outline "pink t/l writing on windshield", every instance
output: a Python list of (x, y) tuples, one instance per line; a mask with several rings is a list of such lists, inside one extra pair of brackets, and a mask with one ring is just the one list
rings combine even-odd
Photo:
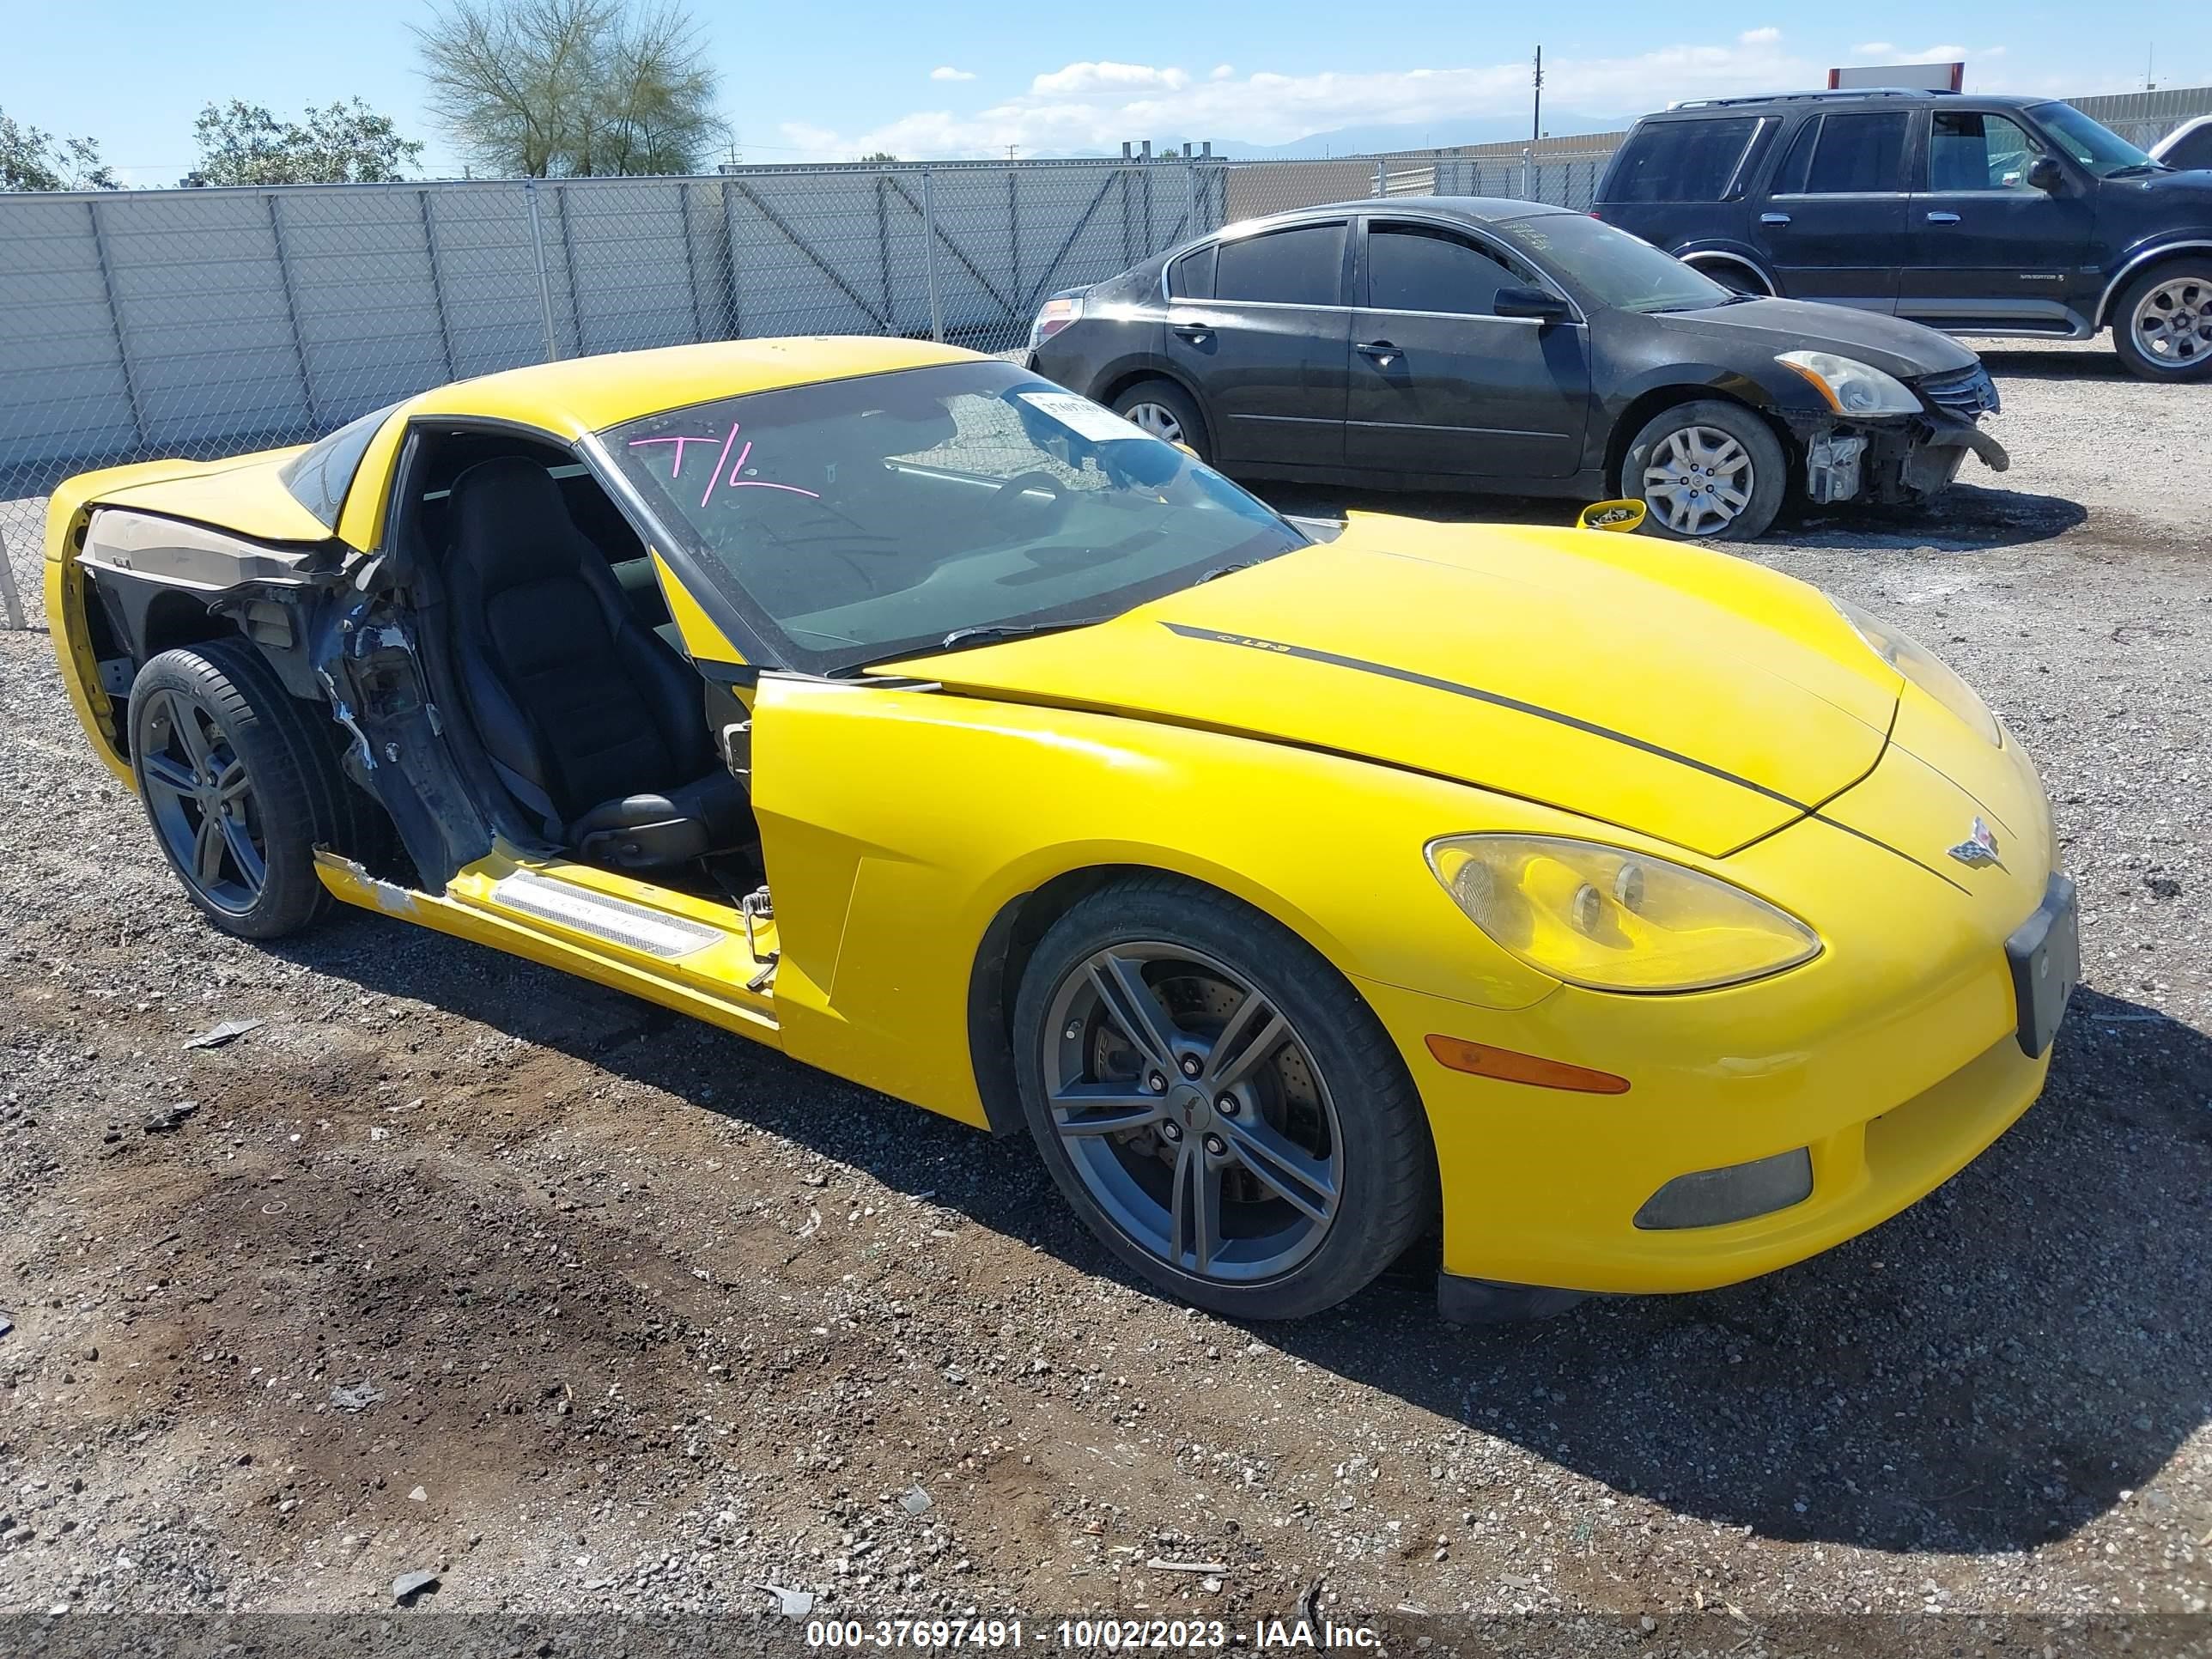
[(660, 436), (631, 440), (628, 447), (634, 448), (658, 445), (673, 446), (676, 453), (671, 475), (672, 483), (680, 481), (685, 462), (687, 445), (720, 446), (699, 506), (704, 507), (720, 489), (768, 489), (820, 500), (819, 493), (802, 487), (741, 477), (754, 447), (752, 441), (747, 440), (732, 460), (731, 453), (742, 423), (733, 423), (727, 435), (719, 440), (710, 435), (689, 434)]

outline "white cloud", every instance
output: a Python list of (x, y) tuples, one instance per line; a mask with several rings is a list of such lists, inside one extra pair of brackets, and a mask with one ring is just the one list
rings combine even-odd
[[(905, 156), (958, 157), (1002, 155), (1011, 143), (1027, 155), (1077, 152), (1113, 153), (1123, 140), (1170, 137), (1273, 143), (1354, 124), (1426, 123), (1522, 114), (1528, 103), (1528, 66), (1518, 61), (1454, 68), (1290, 75), (1264, 71), (1239, 75), (1226, 64), (1199, 78), (1180, 66), (1084, 61), (1034, 76), (1027, 91), (975, 113), (916, 111), (864, 131), (831, 134), (814, 126), (786, 126), (782, 137), (790, 147), (831, 157), (883, 149)], [(1783, 50), (1778, 30), (1761, 28), (1727, 45), (1673, 45), (1629, 57), (1547, 59), (1547, 108), (1623, 120), (1680, 99), (1820, 84), (1826, 69)]]
[(975, 73), (950, 66), (939, 66), (930, 70), (929, 78), (934, 82), (968, 82), (976, 78)]

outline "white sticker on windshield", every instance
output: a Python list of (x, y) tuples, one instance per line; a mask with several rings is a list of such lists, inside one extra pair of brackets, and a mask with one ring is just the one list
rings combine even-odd
[(1022, 400), (1088, 441), (1103, 441), (1146, 438), (1149, 434), (1107, 410), (1076, 394), (1065, 392), (1025, 392), (1016, 394)]

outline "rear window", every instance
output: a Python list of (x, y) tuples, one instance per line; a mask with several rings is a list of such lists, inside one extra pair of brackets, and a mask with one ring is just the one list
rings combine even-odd
[(1721, 200), (1759, 126), (1757, 117), (1649, 122), (1633, 133), (1620, 154), (1605, 191), (1606, 199), (1622, 202), (1716, 202)]
[(1903, 166), (1908, 116), (1902, 112), (1828, 114), (1808, 122), (1798, 131), (1776, 173), (1771, 193), (1778, 195), (1893, 192), (1904, 189)]
[(1215, 246), (1209, 244), (1177, 258), (1169, 266), (1167, 292), (1173, 298), (1211, 299), (1214, 295)]
[(1337, 223), (1297, 228), (1244, 237), (1218, 245), (1213, 295), (1218, 300), (1322, 306), (1340, 305), (1346, 224)]

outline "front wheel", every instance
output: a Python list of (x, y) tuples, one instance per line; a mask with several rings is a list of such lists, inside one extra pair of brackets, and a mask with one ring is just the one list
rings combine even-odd
[(2212, 376), (2212, 260), (2185, 260), (2159, 264), (2136, 279), (2122, 295), (2114, 313), (2113, 333), (2115, 349), (2124, 365), (2138, 377), (2156, 381), (2198, 381)]
[(1435, 1176), (1425, 1113), (1392, 1040), (1340, 973), (1283, 927), (1215, 891), (1175, 878), (1146, 876), (1113, 883), (1076, 905), (1044, 934), (1023, 976), (1014, 1018), (1015, 1052), (1025, 1115), (1044, 1160), (1079, 1218), (1125, 1261), (1174, 1296), (1235, 1318), (1297, 1318), (1333, 1306), (1364, 1286), (1420, 1234), (1431, 1217)]
[(1745, 405), (1717, 399), (1699, 399), (1675, 405), (1651, 418), (1633, 438), (1623, 457), (1618, 487), (1620, 497), (1642, 500), (1647, 509), (1643, 527), (1647, 532), (1677, 539), (1753, 540), (1771, 527), (1786, 497), (1788, 464), (1781, 442), (1762, 419)]
[(137, 788), (159, 845), (191, 901), (220, 930), (245, 938), (267, 940), (298, 931), (324, 914), (331, 901), (314, 869), (314, 847), (363, 841), (331, 742), (313, 725), (314, 709), (292, 698), (253, 648), (242, 640), (220, 640), (161, 653), (147, 663), (133, 681), (129, 700), (131, 761)]

